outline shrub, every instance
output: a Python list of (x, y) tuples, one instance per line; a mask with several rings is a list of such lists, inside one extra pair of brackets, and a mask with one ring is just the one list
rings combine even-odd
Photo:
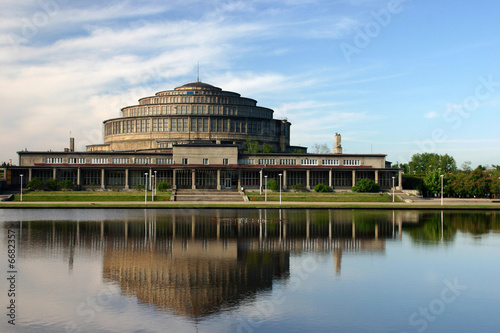
[(32, 180), (27, 183), (27, 188), (31, 190), (40, 191), (44, 189), (44, 185), (41, 179), (37, 177), (33, 177)]
[(145, 190), (145, 185), (136, 185), (136, 189), (139, 190)]
[(60, 183), (56, 180), (54, 179), (50, 179), (45, 182), (45, 189), (49, 190), (50, 191), (56, 191), (60, 190)]
[(298, 192), (301, 192), (305, 190), (305, 188), (301, 183), (297, 183), (299, 184), (292, 185), (292, 189)]
[(275, 179), (271, 179), (267, 181), (267, 188), (273, 191), (277, 191), (279, 188), (278, 183)]
[(69, 180), (67, 180), (59, 182), (59, 187), (66, 190), (70, 190), (74, 188), (74, 186), (73, 182)]
[(374, 182), (376, 181), (366, 178), (358, 181), (357, 183), (352, 189), (353, 192), (371, 192), (371, 193), (380, 191), (380, 187), (379, 185)]
[(318, 184), (314, 187), (314, 191), (319, 193), (328, 192), (332, 192), (332, 188), (329, 186), (322, 184)]
[(164, 191), (162, 192), (169, 190), (171, 188), (171, 184), (167, 182), (163, 181), (162, 181), (157, 184), (157, 190), (160, 191)]

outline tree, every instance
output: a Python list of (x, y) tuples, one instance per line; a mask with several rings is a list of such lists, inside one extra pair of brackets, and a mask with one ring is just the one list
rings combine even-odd
[(438, 170), (434, 170), (436, 171), (429, 172), (424, 179), (424, 183), (427, 189), (430, 193), (441, 193), (441, 180), (440, 173)]
[(440, 169), (442, 173), (449, 172), (453, 172), (457, 170), (456, 162), (454, 158), (447, 154), (443, 155), (439, 155), (435, 153), (423, 153), (419, 154), (414, 154), (411, 159), (412, 160), (408, 163), (409, 173), (414, 171), (417, 173), (426, 173), (433, 170), (438, 170)]
[(475, 197), (482, 197), (490, 192), (489, 189), (490, 181), (487, 177), (485, 172), (479, 168), (477, 168), (469, 174), (466, 179), (466, 183), (465, 185), (467, 192), (471, 195)]
[(326, 143), (322, 144), (316, 144), (318, 143), (314, 144), (313, 144), (311, 148), (313, 154), (328, 154), (332, 152)]
[(266, 143), (265, 142), (262, 146), (262, 152), (265, 153), (272, 153), (274, 152), (274, 148), (273, 146)]
[(471, 165), (471, 161), (466, 161), (464, 162), (463, 162), (461, 167), (462, 171), (467, 172), (471, 172), (472, 170)]
[(245, 153), (260, 153), (260, 147), (258, 142), (256, 141), (252, 141), (248, 139), (246, 139), (247, 151), (246, 149)]
[(363, 178), (365, 179), (360, 179), (354, 187), (352, 187), (352, 191), (355, 192), (371, 192), (371, 193), (380, 191), (380, 185), (376, 184), (374, 180), (367, 178)]

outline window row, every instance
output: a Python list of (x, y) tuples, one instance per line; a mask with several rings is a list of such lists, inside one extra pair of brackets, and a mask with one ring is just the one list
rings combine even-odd
[(129, 117), (148, 116), (161, 115), (221, 115), (245, 117), (257, 118), (272, 119), (272, 110), (260, 108), (253, 108), (232, 106), (210, 105), (188, 105), (190, 104), (183, 105), (178, 105), (145, 106), (139, 106), (122, 109), (122, 117)]
[(140, 105), (158, 104), (177, 103), (196, 103), (219, 104), (242, 105), (249, 106), (256, 106), (256, 101), (251, 99), (243, 98), (239, 98), (216, 96), (194, 96), (194, 92), (173, 92), (175, 93), (189, 95), (187, 96), (165, 96), (144, 98), (140, 100)]
[(270, 135), (279, 135), (282, 127), (287, 127), (278, 122), (238, 119), (214, 118), (147, 118), (143, 119), (113, 121), (105, 124), (105, 135), (153, 132), (185, 132), (189, 131), (194, 132), (225, 132)]
[[(46, 164), (62, 164), (66, 163), (71, 164), (109, 164), (110, 158), (61, 158), (48, 157), (44, 159)], [(111, 164), (151, 164), (152, 161), (157, 163), (155, 164), (174, 164), (173, 158), (111, 158)]]

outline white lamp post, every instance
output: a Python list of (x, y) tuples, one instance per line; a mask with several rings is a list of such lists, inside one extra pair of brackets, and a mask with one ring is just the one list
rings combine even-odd
[(281, 196), (282, 182), (282, 173), (279, 174), (280, 180), (280, 206), (282, 202)]
[(394, 176), (392, 177), (393, 183), (392, 181), (393, 185), (392, 183), (393, 187), (392, 185), (393, 189), (393, 195), (392, 202), (393, 202), (396, 200), (394, 199), (395, 195), (395, 178)]
[[(152, 175), (152, 178), (151, 183), (154, 184), (155, 184), (155, 175)], [(152, 200), (151, 200), (153, 203), (154, 199), (154, 189), (152, 189)]]
[(264, 178), (265, 176), (265, 201), (267, 201), (267, 177), (269, 176), (265, 175)]
[(154, 194), (156, 197), (157, 193), (157, 172), (155, 169), (154, 173), (154, 177), (155, 181), (154, 186)]
[(148, 173), (145, 173), (145, 204), (147, 204), (147, 194), (148, 178)]
[(20, 190), (20, 200), (22, 203), (23, 199), (23, 191), (22, 193), (23, 189), (23, 174), (20, 174), (21, 183)]
[(444, 175), (442, 174), (440, 175), (441, 179), (441, 205), (443, 205), (443, 191)]

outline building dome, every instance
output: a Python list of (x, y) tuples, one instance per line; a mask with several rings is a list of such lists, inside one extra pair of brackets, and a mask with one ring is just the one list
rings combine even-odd
[(139, 99), (139, 104), (122, 108), (120, 118), (109, 119), (104, 121), (104, 145), (87, 146), (89, 151), (104, 150), (123, 151), (171, 148), (175, 144), (197, 143), (214, 144), (235, 144), (243, 148), (248, 140), (255, 141), (273, 146), (276, 152), (285, 152), (290, 150), (290, 123), (285, 120), (273, 119), (274, 110), (256, 105), (257, 101), (253, 99), (244, 97), (237, 93), (223, 90), (210, 84), (197, 81), (185, 84), (172, 90), (161, 91), (152, 96)]
[(191, 89), (204, 90), (211, 90), (222, 91), (222, 89), (209, 84), (197, 81), (198, 82), (193, 82), (185, 84), (179, 87), (175, 88), (175, 90), (187, 90)]

